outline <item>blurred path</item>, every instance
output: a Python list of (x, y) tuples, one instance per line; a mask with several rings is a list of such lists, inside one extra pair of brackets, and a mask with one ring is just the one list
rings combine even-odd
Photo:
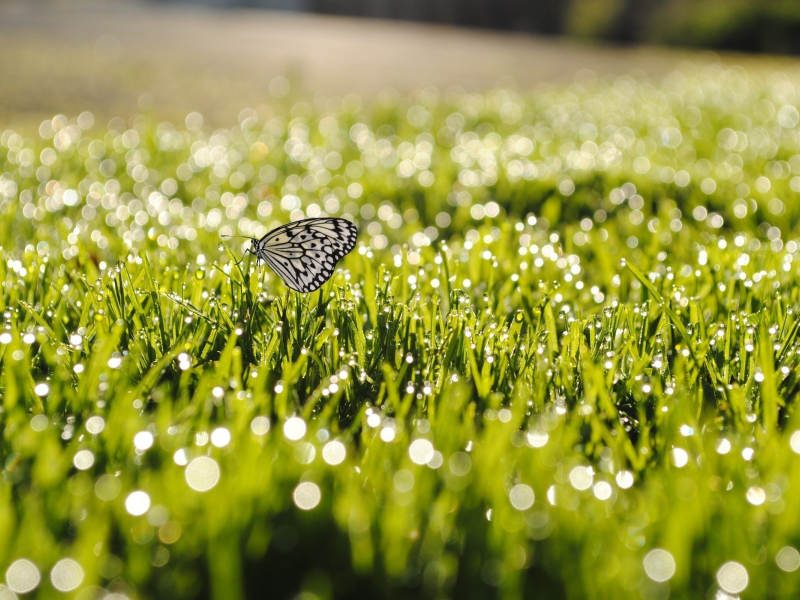
[[(101, 119), (134, 114), (142, 93), (160, 118), (182, 119), (189, 111), (197, 110), (216, 123), (230, 124), (241, 108), (271, 102), (270, 83), (276, 76), (286, 76), (305, 92), (338, 95), (354, 92), (369, 97), (389, 86), (403, 93), (430, 84), (443, 88), (456, 84), (470, 91), (489, 88), (503, 76), (512, 77), (523, 90), (542, 82), (572, 81), (583, 68), (600, 75), (642, 72), (657, 78), (684, 60), (697, 60), (697, 53), (648, 48), (623, 49), (585, 45), (574, 41), (406, 23), (250, 10), (223, 11), (197, 7), (139, 3), (53, 2), (30, 0), (0, 4), (0, 126), (36, 123), (59, 112), (73, 117), (82, 110), (91, 110)], [(735, 62), (763, 64), (764, 58), (738, 57)], [(769, 64), (799, 64), (773, 58)]]

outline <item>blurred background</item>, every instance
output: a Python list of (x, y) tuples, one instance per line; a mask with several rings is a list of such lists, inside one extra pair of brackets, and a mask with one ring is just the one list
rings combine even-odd
[[(661, 76), (685, 61), (712, 60), (751, 66), (765, 62), (754, 55), (727, 54), (741, 51), (767, 53), (772, 69), (796, 63), (788, 57), (800, 51), (800, 2), (785, 0), (368, 0), (0, 0), (0, 124), (39, 124), (43, 118), (89, 110), (102, 119), (151, 110), (158, 118), (182, 120), (189, 111), (200, 111), (212, 124), (229, 125), (244, 106), (256, 108), (288, 95), (325, 97), (354, 93), (369, 98), (390, 87), (402, 94), (430, 85), (480, 91), (498, 84), (527, 90), (544, 83), (615, 74)], [(698, 49), (717, 52), (698, 56)]]
[(796, 53), (800, 51), (800, 4), (794, 0), (526, 0), (327, 0), (173, 0), (177, 2), (198, 3), (224, 7), (254, 7), (304, 12), (404, 20), (557, 35), (567, 35), (629, 43), (663, 43), (759, 52)]
[[(764, 458), (750, 462), (757, 448), (752, 409), (793, 397), (799, 385), (794, 361), (779, 394), (775, 385), (748, 405), (759, 368), (774, 369), (763, 345), (773, 326), (753, 328), (755, 314), (786, 316), (785, 307), (798, 301), (796, 279), (780, 279), (787, 301), (771, 287), (781, 273), (797, 275), (800, 208), (800, 0), (0, 0), (0, 241), (4, 307), (27, 298), (30, 314), (42, 309), (73, 349), (93, 348), (85, 369), (103, 412), (108, 402), (108, 438), (84, 439), (78, 429), (95, 407), (56, 366), (62, 347), (32, 361), (20, 359), (45, 328), (5, 310), (5, 325), (26, 330), (4, 383), (5, 406), (16, 407), (1, 439), (25, 448), (1, 460), (0, 531), (18, 536), (18, 554), (50, 570), (56, 558), (79, 557), (88, 581), (107, 582), (113, 597), (81, 592), (79, 598), (290, 598), (301, 586), (316, 593), (296, 598), (735, 598), (709, 587), (720, 565), (734, 557), (752, 569), (750, 597), (796, 583), (778, 579), (770, 553), (797, 538), (797, 485), (765, 443)], [(583, 412), (572, 429), (508, 433), (528, 416), (496, 416), (503, 395), (511, 396), (511, 356), (498, 341), (501, 368), (482, 382), (485, 423), (475, 427), (472, 406), (448, 401), (436, 417), (448, 448), (489, 448), (474, 464), (473, 488), (451, 456), (437, 483), (413, 486), (388, 473), (406, 457), (381, 434), (349, 438), (346, 455), (366, 468), (324, 471), (323, 508), (315, 513), (295, 512), (297, 480), (324, 467), (312, 443), (290, 446), (278, 433), (280, 420), (263, 453), (237, 412), (220, 446), (210, 434), (225, 482), (203, 501), (179, 487), (187, 456), (208, 445), (212, 410), (225, 423), (234, 359), (226, 367), (205, 366), (233, 345), (217, 334), (219, 314), (231, 323), (251, 309), (229, 300), (228, 281), (215, 263), (225, 257), (219, 235), (263, 235), (272, 226), (305, 217), (346, 215), (358, 221), (363, 245), (348, 260), (358, 285), (330, 323), (343, 322), (342, 344), (321, 337), (325, 362), (301, 375), (300, 366), (286, 388), (276, 365), (301, 365), (298, 357), (310, 346), (298, 335), (264, 321), (262, 388), (275, 386), (277, 420), (295, 393), (299, 407), (330, 375), (345, 351), (373, 352), (333, 435), (361, 425), (353, 416), (364, 400), (431, 388), (411, 364), (436, 356), (431, 373), (477, 373), (470, 343), (430, 351), (439, 333), (416, 298), (417, 289), (481, 308), (452, 311), (465, 338), (523, 317), (562, 368), (535, 363), (536, 411), (545, 406), (552, 417), (578, 404), (580, 313), (602, 326), (593, 355), (619, 409)], [(639, 281), (619, 267), (621, 257), (661, 275), (664, 288), (691, 317), (691, 333), (739, 331), (716, 346), (727, 376), (735, 336), (752, 358), (739, 360), (730, 417), (716, 417), (715, 382), (691, 375), (689, 386), (706, 396), (710, 426), (695, 423), (696, 397), (672, 386), (683, 365), (667, 320), (645, 320)], [(635, 444), (624, 459), (644, 466), (631, 500), (565, 481), (566, 468), (598, 460), (598, 482), (614, 464), (602, 444), (628, 430)], [(391, 253), (402, 291), (396, 328), (360, 305), (381, 275), (367, 266), (388, 261)], [(168, 318), (139, 331), (133, 319), (123, 338), (98, 338), (140, 295), (174, 303)], [(683, 567), (672, 590), (639, 568), (644, 551), (663, 539)], [(525, 516), (506, 502), (504, 486), (520, 479), (517, 465), (530, 464), (538, 508)], [(651, 400), (664, 367), (666, 393), (691, 403), (677, 406), (663, 429)], [(688, 452), (679, 464), (665, 456), (673, 438), (689, 448), (706, 446), (711, 469), (688, 467)], [(548, 441), (552, 459), (505, 461), (524, 438)], [(26, 427), (30, 405), (7, 398), (28, 386), (28, 401), (47, 406), (54, 417)], [(197, 335), (162, 380), (155, 357)], [(651, 370), (630, 323), (645, 322), (655, 338)], [(460, 264), (457, 280), (431, 258), (443, 240)], [(122, 284), (106, 287), (125, 253), (136, 272), (117, 300)], [(394, 381), (381, 363), (405, 331)], [(178, 374), (190, 368), (191, 351), (218, 380)], [(12, 531), (3, 502), (12, 503), (24, 528)], [(258, 301), (274, 303), (272, 274)], [(187, 312), (184, 290), (208, 313)], [(214, 401), (183, 403), (213, 388)], [(134, 252), (146, 250), (159, 280)], [(11, 554), (0, 544), (0, 578)], [(104, 368), (124, 367), (108, 383)], [(211, 334), (190, 313), (215, 324)], [(715, 497), (736, 479), (736, 493)], [(181, 428), (157, 429), (173, 417)]]

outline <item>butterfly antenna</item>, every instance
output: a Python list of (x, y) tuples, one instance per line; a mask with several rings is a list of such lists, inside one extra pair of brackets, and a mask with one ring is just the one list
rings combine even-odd
[(234, 235), (230, 235), (224, 234), (220, 237), (227, 238), (240, 238), (252, 240), (254, 240), (257, 238), (253, 238), (248, 236)]
[[(241, 264), (248, 253), (248, 251), (245, 251), (245, 252), (239, 261), (233, 263), (237, 266)], [(226, 237), (246, 237), (244, 236), (223, 236)], [(232, 256), (233, 254), (230, 249), (231, 248), (228, 248), (228, 251)], [(249, 239), (253, 239), (251, 238), (246, 238)]]

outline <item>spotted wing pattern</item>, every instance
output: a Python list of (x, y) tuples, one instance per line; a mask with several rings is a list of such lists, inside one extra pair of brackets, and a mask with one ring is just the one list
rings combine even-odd
[(313, 218), (294, 222), (276, 228), (254, 243), (253, 251), (259, 259), (264, 260), (284, 281), (293, 290), (305, 293), (313, 292), (323, 285), (333, 274), (338, 261), (356, 247), (357, 230), (354, 224), (342, 218)]

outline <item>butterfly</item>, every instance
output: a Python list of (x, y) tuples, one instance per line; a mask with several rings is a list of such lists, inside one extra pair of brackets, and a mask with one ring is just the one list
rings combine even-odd
[(337, 262), (356, 247), (357, 227), (348, 220), (340, 218), (311, 218), (294, 222), (275, 228), (259, 239), (251, 237), (251, 245), (247, 252), (255, 255), (258, 261), (264, 261), (280, 276), (289, 288), (302, 293), (310, 293), (321, 287), (333, 274)]

